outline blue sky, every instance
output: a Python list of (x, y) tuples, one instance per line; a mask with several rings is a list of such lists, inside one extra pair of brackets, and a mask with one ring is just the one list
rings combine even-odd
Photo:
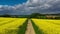
[(0, 0), (0, 5), (12, 5), (21, 4), (27, 1), (28, 0)]

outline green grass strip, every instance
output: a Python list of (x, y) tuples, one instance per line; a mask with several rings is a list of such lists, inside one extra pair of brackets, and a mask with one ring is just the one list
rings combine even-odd
[(26, 19), (26, 21), (23, 25), (19, 27), (21, 29), (19, 29), (17, 34), (25, 34), (25, 32), (27, 28), (28, 19), (27, 21)]
[(35, 25), (33, 21), (31, 19), (32, 23), (32, 24), (36, 34), (44, 34), (44, 32), (40, 29), (39, 28), (39, 27)]

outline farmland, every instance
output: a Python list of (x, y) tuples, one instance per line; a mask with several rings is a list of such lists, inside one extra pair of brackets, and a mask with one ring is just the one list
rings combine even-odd
[[(17, 34), (19, 30), (21, 31), (23, 29), (23, 27), (26, 27), (26, 25), (24, 25), (24, 23), (26, 24), (25, 21), (27, 20), (26, 18), (3, 18), (3, 17), (0, 17), (0, 34)], [(21, 27), (20, 27), (21, 26)], [(21, 29), (21, 30), (20, 29)]]
[(56, 19), (58, 20), (54, 19), (42, 19), (30, 18), (32, 19), (28, 18), (12, 18), (4, 17), (0, 17), (0, 34), (23, 34), (28, 33), (28, 34), (32, 33), (37, 34), (60, 34), (60, 20)]
[[(38, 28), (35, 28), (36, 34), (60, 34), (60, 20), (51, 20), (51, 19), (32, 19), (33, 22), (36, 25), (35, 27), (37, 26)], [(39, 30), (41, 31), (39, 32)], [(36, 30), (37, 29), (37, 30)], [(38, 32), (37, 32), (38, 31)], [(41, 32), (41, 33), (40, 33)]]

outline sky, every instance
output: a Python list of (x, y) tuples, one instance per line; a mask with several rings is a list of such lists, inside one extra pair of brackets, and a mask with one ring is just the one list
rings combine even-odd
[(36, 13), (49, 14), (53, 14), (60, 13), (60, 0), (0, 0), (0, 15), (5, 14), (9, 13), (7, 14), (12, 15), (27, 15), (32, 13)]
[(0, 0), (0, 5), (11, 5), (22, 4), (22, 3), (28, 1), (26, 0)]

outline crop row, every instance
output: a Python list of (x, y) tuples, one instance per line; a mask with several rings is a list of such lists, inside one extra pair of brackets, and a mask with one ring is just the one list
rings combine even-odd
[(33, 23), (39, 28), (36, 30), (40, 30), (44, 33), (42, 34), (60, 34), (60, 20), (53, 20), (41, 19), (32, 19)]
[(13, 34), (17, 34), (17, 31), (21, 28), (17, 28), (19, 27), (23, 25), (23, 24), (26, 20), (26, 18), (1, 18), (0, 21), (0, 34), (10, 34), (8, 33)]

